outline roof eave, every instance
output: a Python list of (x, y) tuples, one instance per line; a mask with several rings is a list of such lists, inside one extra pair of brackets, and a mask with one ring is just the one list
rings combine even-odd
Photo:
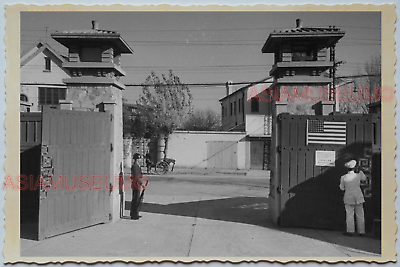
[(336, 42), (338, 42), (343, 36), (344, 38), (345, 32), (343, 31), (336, 31), (338, 32), (318, 33), (313, 33), (309, 32), (305, 33), (292, 32), (288, 33), (271, 33), (264, 44), (261, 50), (263, 54), (264, 53), (271, 53), (275, 52), (275, 44), (274, 40), (276, 40), (286, 38), (288, 39), (293, 38), (337, 38)]
[(131, 54), (134, 52), (132, 49), (124, 39), (118, 34), (113, 33), (107, 34), (84, 33), (74, 33), (70, 34), (62, 33), (55, 33), (51, 35), (53, 39), (65, 46), (67, 47), (70, 41), (75, 40), (87, 39), (92, 40), (105, 40), (110, 41), (115, 45), (116, 45), (121, 52), (122, 53), (126, 53)]

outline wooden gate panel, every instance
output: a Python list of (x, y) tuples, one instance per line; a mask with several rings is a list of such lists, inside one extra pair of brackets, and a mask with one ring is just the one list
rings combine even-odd
[(42, 144), (49, 151), (44, 155), (51, 158), (54, 171), (52, 187), (41, 191), (40, 196), (39, 221), (39, 239), (74, 230), (98, 223), (107, 222), (109, 218), (109, 188), (110, 176), (110, 117), (108, 113), (70, 111), (60, 110), (43, 110), (43, 129)]
[[(298, 123), (290, 123), (289, 126), (289, 146), (297, 146), (298, 139), (299, 139), (297, 135), (296, 135), (298, 132)], [(295, 133), (297, 133), (296, 134), (292, 134)]]
[[(40, 162), (42, 127), (42, 113), (30, 113), (20, 112), (20, 171), (21, 177), (25, 176), (29, 187), (25, 190), (20, 190), (20, 225), (21, 229), (20, 234), (22, 238), (37, 238), (38, 217), (39, 201), (39, 190), (30, 190), (29, 186), (30, 182), (33, 186), (40, 174)], [(35, 229), (34, 233), (29, 232), (30, 229)]]
[(365, 124), (364, 125), (364, 142), (372, 143), (373, 141), (372, 134), (373, 136), (372, 121), (371, 119), (371, 123)]
[(42, 117), (41, 113), (20, 113), (20, 148), (21, 152), (22, 152), (37, 145), (40, 145), (41, 141), (42, 131)]
[(305, 119), (304, 118), (300, 118), (297, 122), (298, 127), (297, 130), (297, 146), (303, 147), (306, 146), (306, 131), (307, 131), (306, 127), (306, 123), (304, 123)]
[(373, 153), (381, 153), (381, 116), (378, 115), (380, 114), (373, 114), (372, 121), (373, 125), (372, 126), (373, 128), (372, 137), (371, 137), (373, 141), (372, 145)]
[(306, 155), (305, 176), (306, 180), (310, 179), (310, 178), (314, 177), (314, 171), (313, 173), (314, 167), (314, 151), (309, 151), (311, 150), (307, 149)]
[(358, 141), (356, 142), (364, 142), (364, 125), (360, 124), (356, 124), (356, 138), (354, 138)]
[(280, 179), (281, 189), (279, 190), (281, 193), (281, 203), (285, 203), (289, 200), (289, 196), (288, 192), (290, 188), (289, 179), (289, 172), (288, 168), (287, 168), (290, 162), (289, 161), (289, 152), (287, 149), (283, 149), (281, 153), (281, 172)]
[(305, 182), (306, 180), (306, 155), (304, 151), (300, 151), (297, 155), (298, 155), (298, 170), (297, 175), (298, 179), (297, 183), (299, 184)]
[[(298, 165), (297, 158), (297, 151), (295, 152), (291, 151), (290, 153), (289, 170), (289, 188), (291, 188), (296, 185), (298, 184), (297, 177), (297, 169)], [(289, 198), (290, 198), (295, 195), (290, 193), (289, 193)]]
[[(343, 201), (343, 193), (339, 188), (340, 176), (346, 173), (346, 169), (343, 165), (348, 160), (354, 158), (358, 159), (365, 156), (366, 151), (371, 149), (373, 134), (372, 122), (370, 116), (312, 116), (294, 116), (285, 114), (277, 128), (282, 130), (278, 136), (278, 156), (277, 160), (278, 174), (272, 184), (276, 183), (281, 194), (278, 194), (278, 202), (280, 206), (279, 216), (277, 222), (282, 225), (291, 225), (324, 228), (342, 228), (345, 223)], [(315, 119), (341, 121), (346, 121), (347, 135), (347, 145), (317, 144), (305, 145), (307, 126), (307, 119)], [(336, 157), (335, 167), (315, 165), (316, 160), (315, 155), (317, 150), (322, 151), (335, 151)], [(366, 196), (366, 220), (368, 218), (370, 197)]]

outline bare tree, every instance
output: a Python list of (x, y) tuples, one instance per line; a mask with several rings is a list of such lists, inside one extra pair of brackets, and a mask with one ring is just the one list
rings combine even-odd
[(381, 58), (378, 56), (373, 56), (375, 57), (371, 57), (371, 59), (365, 63), (364, 68), (365, 73), (368, 75), (367, 80), (367, 86), (369, 90), (370, 94), (372, 94), (378, 87), (378, 89), (380, 93), (381, 85)]
[(358, 70), (355, 76), (363, 76), (361, 77), (356, 77), (351, 80), (344, 81), (341, 85), (346, 85), (346, 88), (349, 89), (347, 95), (347, 101), (340, 101), (340, 112), (345, 113), (368, 113), (367, 105), (373, 102), (380, 100), (381, 94), (381, 61), (380, 56), (372, 56), (369, 60), (364, 63), (363, 68)]

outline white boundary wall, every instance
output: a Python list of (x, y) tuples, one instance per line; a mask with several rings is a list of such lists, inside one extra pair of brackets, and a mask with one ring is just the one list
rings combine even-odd
[(175, 131), (170, 135), (167, 154), (167, 158), (174, 158), (176, 161), (176, 167), (191, 168), (207, 168), (207, 142), (212, 141), (234, 141), (238, 142), (237, 151), (237, 163), (238, 169), (248, 169), (249, 167), (249, 146), (249, 142), (245, 141), (246, 134), (243, 132), (230, 132), (186, 131)]

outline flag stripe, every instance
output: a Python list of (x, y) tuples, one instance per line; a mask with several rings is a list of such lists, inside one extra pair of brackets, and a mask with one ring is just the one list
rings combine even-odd
[(348, 123), (344, 122), (342, 122), (332, 121), (334, 122), (330, 121), (324, 121), (324, 124), (328, 124), (326, 125), (331, 124), (340, 124), (345, 125)]
[(334, 132), (336, 133), (313, 133), (311, 134), (310, 132), (310, 136), (328, 136), (326, 137), (331, 136), (339, 136), (344, 137), (347, 135), (344, 133), (338, 133)]
[(346, 125), (347, 123), (348, 122), (334, 121), (324, 121), (325, 124), (339, 124)]
[(326, 135), (313, 135), (308, 137), (310, 138), (308, 139), (326, 139), (328, 138), (334, 140), (343, 140), (345, 136), (341, 136), (335, 135), (336, 136)]
[(337, 144), (346, 145), (346, 142), (344, 141), (337, 142), (331, 141), (310, 141), (307, 143), (312, 144)]
[(307, 141), (306, 139), (307, 144), (337, 144), (346, 145), (346, 140), (347, 122), (333, 122), (318, 120), (307, 120)]
[(346, 126), (338, 125), (337, 125), (324, 125), (324, 128), (331, 129), (343, 129), (341, 130), (346, 129)]

